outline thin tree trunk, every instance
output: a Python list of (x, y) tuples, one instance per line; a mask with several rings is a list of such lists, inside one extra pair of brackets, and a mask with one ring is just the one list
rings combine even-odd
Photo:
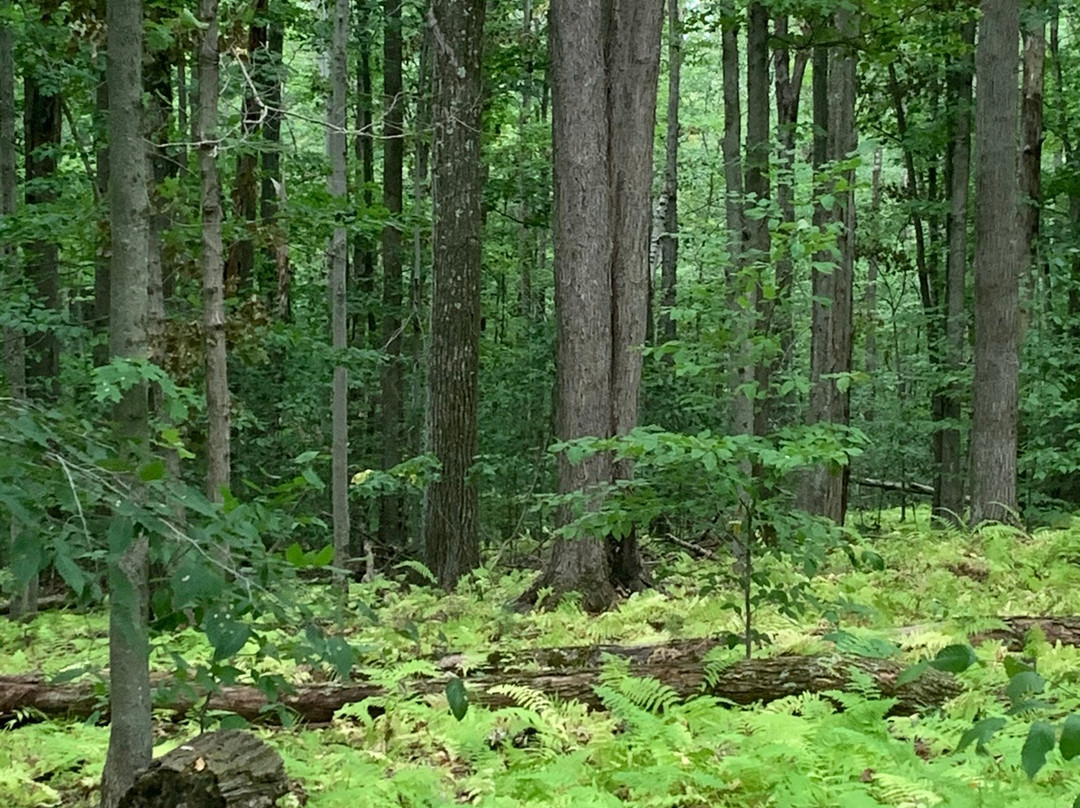
[[(58, 90), (43, 82), (33, 73), (27, 73), (24, 80), (25, 168), (26, 187), (25, 198), (29, 213), (55, 202), (57, 197), (54, 183), (62, 131), (61, 95)], [(59, 343), (55, 330), (45, 329), (27, 339), (26, 354), (28, 389), (31, 397), (48, 402), (54, 402), (59, 397)], [(39, 304), (51, 312), (58, 312), (60, 307), (59, 248), (57, 242), (47, 240), (47, 236), (34, 239), (25, 249), (25, 272)], [(38, 232), (49, 233), (49, 227), (40, 227)]]
[(1017, 46), (1019, 35), (1019, 0), (983, 0), (976, 61), (976, 151), (979, 156), (976, 168), (975, 253), (975, 354), (974, 417), (971, 448), (972, 474), (972, 525), (992, 520), (1012, 522), (1017, 504), (1016, 487), (1019, 354), (1018, 243), (1017, 121), (1018, 115)]
[[(331, 96), (329, 101), (327, 145), (331, 168), (328, 184), (329, 193), (337, 206), (344, 207), (347, 199), (347, 123), (346, 102), (348, 75), (349, 0), (335, 0), (333, 8), (330, 65)], [(333, 537), (335, 566), (342, 570), (348, 565), (350, 550), (348, 491), (348, 371), (345, 364), (335, 364), (333, 376), (332, 427), (332, 469), (331, 474)], [(347, 350), (347, 238), (345, 226), (334, 227), (329, 247), (332, 346), (336, 354)], [(347, 588), (343, 572), (338, 574), (338, 584)]]
[[(354, 147), (356, 162), (360, 169), (360, 181), (364, 210), (371, 210), (374, 205), (373, 185), (375, 181), (374, 165), (373, 94), (370, 33), (368, 29), (371, 22), (370, 6), (366, 0), (357, 3), (358, 21), (356, 26), (360, 41), (356, 91), (357, 101), (356, 107), (357, 133)], [(375, 275), (377, 254), (375, 241), (367, 236), (353, 240), (353, 271), (361, 302), (360, 317), (356, 327), (364, 336), (358, 341), (366, 347), (377, 347), (378, 323), (376, 318)]]
[[(381, 396), (382, 462), (386, 470), (400, 463), (403, 421), (403, 370), (401, 362), (402, 334), (402, 232), (399, 225), (403, 201), (403, 163), (404, 145), (403, 120), (405, 101), (403, 93), (402, 60), (401, 0), (384, 0), (383, 82), (384, 113), (383, 122), (383, 204), (392, 220), (382, 229), (383, 292), (382, 343), (387, 355), (380, 377)], [(385, 494), (380, 501), (379, 540), (384, 549), (402, 547), (405, 541), (403, 503), (400, 494)]]
[(291, 276), (288, 237), (279, 215), (286, 199), (281, 168), (281, 138), (283, 69), (284, 23), (275, 19), (268, 25), (265, 69), (267, 74), (265, 93), (265, 117), (262, 134), (263, 149), (261, 159), (262, 176), (261, 181), (260, 217), (268, 242), (266, 260), (271, 269), (265, 288), (272, 289), (278, 318), (286, 322), (291, 319)]
[(1046, 43), (1046, 27), (1045, 10), (1040, 2), (1033, 4), (1028, 13), (1029, 17), (1023, 31), (1024, 55), (1023, 63), (1019, 189), (1021, 209), (1020, 246), (1020, 257), (1027, 262), (1027, 306), (1033, 314), (1042, 304), (1037, 302), (1036, 292), (1040, 275), (1038, 255), (1041, 201), (1044, 71)]
[[(748, 8), (747, 49), (747, 113), (745, 185), (747, 211), (770, 201), (770, 154), (769, 33), (769, 16), (766, 8), (761, 2), (751, 2)], [(771, 236), (769, 230), (769, 217), (755, 214), (746, 216), (747, 240), (747, 259), (751, 270), (749, 279), (755, 316), (752, 337), (769, 336), (772, 304), (764, 299), (762, 285), (771, 262)], [(746, 371), (753, 395), (750, 407), (752, 434), (763, 435), (769, 430), (768, 410), (758, 403), (763, 395), (767, 396), (771, 378), (771, 362), (769, 358), (755, 357), (752, 350)]]
[[(107, 337), (109, 328), (110, 297), (109, 268), (110, 261), (108, 207), (105, 203), (108, 196), (109, 179), (108, 120), (108, 83), (104, 78), (107, 62), (106, 54), (102, 52), (99, 56), (99, 69), (103, 78), (97, 84), (93, 116), (97, 189), (97, 197), (102, 204), (98, 216), (98, 239), (94, 265), (94, 333), (104, 339), (93, 348), (93, 364), (101, 367), (109, 361), (109, 349)], [(97, 18), (105, 21), (107, 0), (97, 0)]]
[[(518, 258), (520, 269), (519, 311), (530, 322), (535, 316), (533, 278), (536, 260), (536, 253), (531, 220), (532, 215), (530, 196), (528, 164), (524, 161), (518, 172), (518, 216), (519, 220), (518, 237)], [(523, 77), (518, 122), (519, 137), (525, 140), (527, 127), (531, 121), (532, 101), (534, 90), (532, 51), (534, 47), (533, 38), (533, 0), (522, 0), (522, 27), (520, 37), (521, 47), (526, 59), (525, 72)]]
[[(108, 7), (108, 55), (111, 231), (112, 235), (110, 351), (113, 357), (148, 359), (147, 319), (149, 202), (147, 188), (147, 155), (142, 115), (142, 0), (110, 0)], [(149, 765), (152, 755), (151, 693), (149, 677), (148, 596), (148, 541), (129, 520), (126, 537), (122, 529), (126, 518), (115, 515), (116, 524), (110, 529), (109, 587), (110, 597), (110, 740), (101, 788), (103, 808), (115, 808), (139, 771)], [(146, 451), (148, 407), (146, 384), (138, 384), (126, 391), (114, 411), (117, 436), (136, 454)]]
[(223, 501), (222, 489), (230, 485), (230, 395), (228, 385), (225, 329), (221, 194), (217, 163), (217, 122), (219, 94), (218, 0), (201, 0), (200, 21), (205, 25), (199, 55), (199, 160), (201, 180), (202, 235), (201, 248), (204, 306), (206, 397), (208, 427), (206, 495), (213, 501)]
[(441, 465), (441, 477), (427, 487), (424, 503), (424, 529), (427, 563), (442, 587), (452, 590), (461, 576), (479, 566), (478, 494), (468, 475), (477, 451), (477, 410), (480, 327), (480, 289), (483, 192), (480, 157), (482, 98), (481, 54), (486, 0), (434, 0), (429, 17), (434, 46), (433, 141), (433, 182), (434, 234), (426, 441)]
[(745, 284), (744, 272), (747, 235), (744, 208), (744, 195), (741, 145), (741, 114), (738, 42), (738, 21), (733, 4), (725, 1), (721, 8), (723, 18), (722, 53), (724, 132), (722, 143), (725, 183), (725, 210), (728, 254), (727, 287), (733, 322), (735, 371), (732, 380), (731, 413), (731, 432), (736, 435), (753, 433), (754, 401), (745, 391), (753, 380), (753, 365), (748, 363), (749, 337), (752, 325), (749, 321), (754, 311), (753, 299), (740, 303)]
[(680, 128), (679, 118), (682, 51), (683, 38), (679, 4), (681, 0), (668, 0), (668, 96), (665, 153), (664, 217), (661, 241), (661, 304), (660, 329), (663, 341), (669, 342), (677, 339), (677, 324), (671, 313), (677, 302), (678, 235), (679, 231), (678, 206), (678, 163)]
[(951, 381), (944, 386), (942, 417), (940, 479), (934, 483), (940, 502), (936, 514), (939, 518), (955, 524), (961, 524), (964, 507), (964, 469), (959, 423), (962, 390), (957, 378), (965, 367), (964, 358), (966, 323), (965, 307), (966, 289), (968, 202), (970, 175), (970, 139), (973, 63), (971, 52), (975, 39), (975, 21), (962, 25), (961, 38), (968, 51), (960, 58), (950, 76), (950, 105), (953, 110), (949, 179), (948, 249), (946, 267), (945, 369)]

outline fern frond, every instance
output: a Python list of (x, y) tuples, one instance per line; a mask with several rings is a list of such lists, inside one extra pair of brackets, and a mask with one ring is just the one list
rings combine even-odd
[(489, 688), (488, 693), (504, 696), (511, 699), (520, 707), (533, 713), (538, 716), (552, 709), (552, 702), (545, 694), (532, 688), (513, 684), (500, 684)]

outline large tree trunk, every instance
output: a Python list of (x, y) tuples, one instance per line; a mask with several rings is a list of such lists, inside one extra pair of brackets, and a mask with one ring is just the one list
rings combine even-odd
[(230, 485), (230, 395), (228, 386), (225, 329), (221, 194), (217, 163), (217, 124), (219, 93), (218, 0), (201, 0), (200, 20), (205, 26), (199, 52), (199, 161), (201, 180), (202, 234), (201, 253), (204, 305), (206, 396), (208, 431), (206, 448), (207, 462), (206, 491), (212, 501), (223, 501), (222, 489)]
[[(349, 0), (335, 0), (333, 8), (330, 66), (331, 96), (328, 107), (328, 124), (327, 145), (331, 167), (328, 190), (335, 203), (343, 208), (347, 199), (347, 120), (346, 103), (348, 75), (347, 47), (349, 30)], [(335, 564), (340, 570), (346, 567), (350, 552), (348, 453), (348, 370), (344, 363), (335, 364), (333, 375), (332, 426), (332, 470), (331, 474), (333, 538)], [(332, 348), (340, 356), (347, 348), (347, 242), (346, 229), (343, 224), (334, 227), (329, 247)], [(348, 593), (343, 571), (339, 576), (339, 584), (345, 587), (343, 595)]]
[[(823, 657), (789, 656), (741, 660), (723, 669), (718, 675), (706, 677), (708, 652), (719, 645), (715, 640), (683, 640), (660, 645), (542, 649), (534, 653), (506, 658), (492, 655), (484, 667), (466, 666), (464, 656), (454, 653), (435, 662), (443, 677), (410, 680), (409, 691), (416, 695), (443, 693), (448, 675), (464, 678), (472, 702), (499, 708), (517, 703), (500, 686), (525, 687), (562, 700), (577, 700), (597, 710), (604, 706), (596, 691), (607, 656), (627, 661), (630, 675), (656, 678), (685, 699), (705, 694), (744, 705), (808, 693), (823, 693), (850, 687), (854, 671), (872, 678), (884, 697), (898, 699), (893, 714), (914, 714), (938, 706), (962, 692), (962, 687), (952, 676), (930, 669), (914, 682), (898, 686), (895, 679), (906, 667), (898, 661), (856, 657)], [(86, 717), (98, 706), (92, 684), (49, 684), (39, 675), (0, 676), (0, 719), (33, 708), (49, 716)], [(311, 723), (329, 722), (341, 706), (386, 695), (386, 690), (372, 682), (301, 685), (281, 698), (283, 704)], [(266, 710), (266, 695), (255, 687), (233, 685), (210, 695), (208, 709), (234, 712), (250, 720), (275, 721), (278, 711)], [(165, 708), (181, 715), (190, 713), (205, 694), (175, 688)], [(172, 682), (161, 682), (166, 689)]]
[[(403, 201), (403, 166), (404, 144), (403, 122), (405, 102), (403, 91), (402, 60), (401, 0), (383, 0), (384, 16), (383, 59), (383, 204), (392, 220), (382, 231), (383, 298), (382, 339), (387, 358), (381, 370), (381, 418), (383, 467), (388, 470), (400, 462), (403, 426), (403, 390), (404, 376), (401, 361), (402, 337), (402, 233), (397, 223), (401, 217)], [(384, 551), (402, 547), (405, 541), (403, 502), (400, 494), (386, 494), (380, 499), (379, 539)]]
[[(108, 53), (107, 80), (109, 85), (110, 201), (112, 245), (111, 268), (110, 354), (117, 358), (146, 359), (150, 355), (147, 335), (149, 206), (147, 186), (147, 153), (142, 114), (142, 0), (110, 0), (108, 7)], [(115, 525), (111, 528), (108, 572), (110, 615), (111, 722), (109, 747), (102, 782), (102, 807), (113, 808), (131, 785), (137, 772), (150, 763), (152, 746), (151, 698), (149, 675), (148, 596), (148, 541), (134, 523), (114, 514)], [(148, 401), (146, 384), (138, 384), (126, 391), (114, 411), (117, 436), (135, 454), (146, 452), (148, 437)]]
[(678, 215), (678, 162), (680, 131), (679, 114), (683, 33), (679, 9), (680, 0), (668, 0), (668, 95), (665, 152), (664, 217), (661, 241), (661, 303), (660, 328), (662, 340), (670, 342), (677, 338), (676, 320), (670, 315), (676, 304), (679, 220)]
[[(963, 521), (965, 476), (959, 424), (962, 392), (958, 378), (964, 367), (966, 320), (965, 306), (966, 290), (968, 205), (970, 174), (970, 138), (973, 62), (971, 55), (964, 55), (950, 75), (949, 90), (953, 115), (949, 153), (949, 181), (948, 248), (946, 265), (945, 340), (945, 369), (952, 380), (943, 390), (942, 418), (945, 425), (940, 437), (941, 459), (939, 467), (940, 478), (935, 485), (939, 504), (936, 510), (937, 517), (957, 525)], [(963, 24), (961, 38), (967, 48), (973, 47), (975, 38), (975, 21)]]
[[(811, 364), (811, 388), (808, 424), (823, 422), (845, 427), (849, 422), (849, 395), (846, 387), (839, 384), (835, 374), (850, 373), (852, 350), (852, 300), (855, 236), (854, 171), (848, 171), (840, 178), (846, 190), (836, 193), (833, 211), (815, 210), (815, 221), (823, 225), (831, 219), (840, 225), (836, 245), (839, 259), (831, 273), (814, 271)], [(828, 161), (844, 160), (857, 147), (854, 117), (856, 57), (852, 45), (842, 45), (829, 57), (819, 45), (814, 57), (815, 128), (825, 123), (826, 139), (815, 133), (814, 159), (816, 168)], [(806, 473), (801, 506), (809, 512), (827, 517), (842, 525), (846, 516), (848, 468), (818, 467)], [(835, 30), (840, 37), (851, 38), (857, 29), (857, 18), (849, 10), (839, 10), (835, 16)]]
[(427, 414), (427, 439), (430, 450), (441, 463), (441, 476), (426, 488), (424, 504), (424, 530), (427, 564), (443, 588), (452, 589), (460, 578), (479, 565), (478, 493), (468, 475), (477, 451), (478, 431), (477, 416), (480, 321), (481, 240), (483, 219), (483, 188), (480, 162), (482, 97), (482, 45), (486, 0), (434, 0), (429, 17), (434, 43), (433, 144), (433, 259)]
[(979, 155), (976, 170), (975, 253), (975, 352), (974, 419), (971, 445), (973, 526), (989, 520), (1013, 521), (1016, 505), (1018, 383), (1019, 371), (1018, 228), (1017, 133), (1018, 119), (1017, 44), (1019, 36), (1019, 0), (983, 0), (976, 61), (976, 151)]

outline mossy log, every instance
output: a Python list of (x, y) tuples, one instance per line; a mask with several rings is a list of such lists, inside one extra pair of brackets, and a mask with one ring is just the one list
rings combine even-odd
[[(447, 655), (438, 661), (439, 676), (408, 681), (408, 691), (418, 696), (442, 692), (449, 677), (462, 677), (473, 702), (497, 707), (510, 705), (513, 700), (495, 691), (499, 685), (525, 686), (552, 697), (577, 700), (597, 709), (603, 707), (594, 690), (607, 655), (625, 660), (632, 675), (658, 679), (684, 698), (704, 693), (742, 706), (808, 692), (820, 693), (848, 688), (855, 673), (870, 677), (883, 696), (897, 700), (893, 713), (912, 714), (936, 707), (962, 692), (960, 684), (950, 675), (929, 669), (917, 681), (898, 686), (895, 679), (905, 666), (897, 661), (843, 656), (783, 656), (739, 661), (707, 676), (706, 654), (717, 645), (714, 640), (693, 640), (654, 645), (545, 649), (520, 656), (490, 655), (482, 665), (461, 655)], [(52, 684), (39, 675), (0, 676), (0, 718), (36, 710), (48, 716), (86, 717), (101, 706), (91, 683)], [(279, 703), (303, 719), (315, 723), (327, 723), (342, 706), (387, 694), (379, 685), (365, 681), (297, 685), (291, 693), (282, 694)], [(210, 710), (231, 712), (253, 721), (275, 721), (276, 711), (267, 709), (267, 697), (254, 686), (228, 686), (208, 696)], [(158, 679), (156, 706), (180, 716), (198, 708), (206, 695)]]
[(271, 747), (251, 734), (235, 730), (225, 730), (201, 735), (178, 747), (152, 763), (136, 780), (120, 801), (119, 808), (269, 808), (290, 789), (281, 756)]

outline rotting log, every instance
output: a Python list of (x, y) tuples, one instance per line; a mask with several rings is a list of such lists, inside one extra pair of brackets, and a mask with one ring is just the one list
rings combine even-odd
[[(893, 660), (835, 656), (788, 656), (742, 660), (706, 675), (710, 666), (705, 657), (718, 643), (714, 640), (695, 640), (644, 646), (600, 646), (588, 648), (546, 649), (528, 654), (531, 664), (524, 664), (521, 656), (503, 659), (493, 653), (484, 663), (458, 655), (445, 656), (437, 664), (442, 676), (409, 680), (406, 691), (419, 697), (442, 692), (450, 676), (464, 678), (472, 702), (497, 707), (513, 705), (513, 699), (496, 691), (501, 684), (527, 687), (551, 697), (577, 700), (597, 709), (603, 707), (595, 691), (606, 655), (626, 660), (631, 675), (656, 678), (684, 698), (703, 693), (739, 705), (771, 701), (798, 693), (842, 690), (849, 686), (854, 670), (870, 677), (884, 697), (897, 699), (894, 714), (911, 714), (934, 708), (962, 692), (960, 684), (950, 675), (930, 670), (914, 682), (898, 686), (895, 679), (905, 666)], [(92, 683), (50, 683), (40, 675), (0, 676), (0, 718), (37, 711), (48, 716), (86, 717), (101, 706)], [(364, 681), (296, 685), (291, 693), (282, 694), (278, 703), (311, 723), (327, 723), (342, 706), (387, 694), (379, 685)], [(264, 693), (252, 686), (228, 686), (210, 694), (207, 706), (210, 710), (232, 712), (252, 721), (277, 721)], [(158, 681), (156, 707), (181, 716), (200, 708), (204, 695), (191, 688), (169, 688), (169, 681)]]
[(251, 734), (235, 730), (225, 730), (201, 735), (183, 744), (155, 761), (137, 777), (134, 784), (121, 799), (118, 808), (269, 808), (290, 789), (282, 759), (276, 750)]

